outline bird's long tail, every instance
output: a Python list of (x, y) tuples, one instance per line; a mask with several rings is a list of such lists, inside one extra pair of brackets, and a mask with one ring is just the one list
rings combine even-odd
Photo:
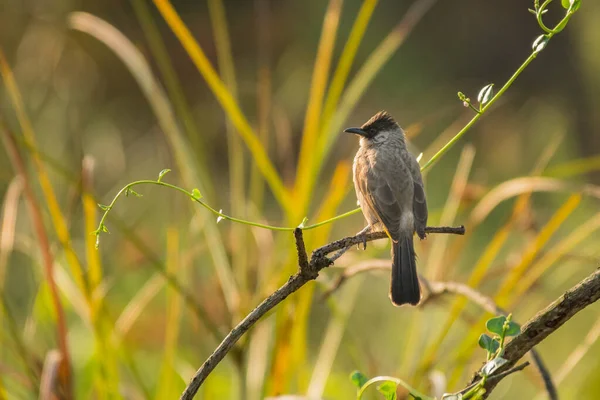
[(417, 305), (420, 300), (420, 290), (416, 267), (416, 258), (412, 235), (406, 237), (402, 237), (396, 242), (392, 240), (392, 250), (393, 260), (391, 281), (390, 296), (392, 303), (397, 306), (405, 304)]

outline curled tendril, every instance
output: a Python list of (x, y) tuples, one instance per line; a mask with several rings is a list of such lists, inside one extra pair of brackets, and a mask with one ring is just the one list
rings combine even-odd
[(571, 17), (580, 6), (581, 0), (571, 0), (568, 8), (565, 15), (561, 21), (552, 29), (547, 27), (543, 21), (543, 14), (547, 12), (548, 7), (553, 0), (546, 0), (540, 5), (538, 0), (534, 0), (534, 13), (536, 17), (538, 23), (542, 30), (551, 35), (558, 33), (563, 30), (566, 25)]

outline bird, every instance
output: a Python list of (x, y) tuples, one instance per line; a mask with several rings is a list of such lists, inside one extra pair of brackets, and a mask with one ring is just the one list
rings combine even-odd
[(353, 180), (358, 202), (368, 225), (361, 233), (365, 234), (376, 229), (384, 230), (391, 240), (392, 264), (390, 291), (389, 295), (393, 305), (398, 306), (406, 304), (418, 305), (421, 295), (416, 266), (416, 257), (413, 238), (416, 232), (420, 239), (425, 239), (428, 211), (423, 181), (418, 161), (407, 149), (405, 133), (391, 115), (385, 111), (380, 111), (360, 127), (347, 128), (343, 131), (360, 136), (360, 146), (353, 161)]

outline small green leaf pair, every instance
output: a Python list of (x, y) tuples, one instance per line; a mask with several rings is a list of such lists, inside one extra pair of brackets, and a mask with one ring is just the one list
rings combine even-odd
[(159, 174), (157, 181), (157, 182), (161, 182), (163, 177), (168, 173), (172, 171), (169, 169), (164, 169), (160, 171)]
[(494, 83), (485, 86), (478, 92), (477, 100), (479, 104), (479, 108), (477, 108), (472, 104), (470, 99), (464, 93), (460, 92), (457, 93), (458, 97), (463, 103), (464, 107), (469, 107), (479, 114), (481, 114), (484, 106), (492, 100), (494, 93), (493, 89)]
[(368, 379), (364, 374), (357, 370), (357, 371), (352, 372), (350, 376), (350, 379), (355, 386), (359, 389), (368, 381)]
[(494, 333), (502, 337), (511, 336), (517, 336), (520, 332), (520, 328), (518, 324), (514, 322), (512, 322), (510, 317), (503, 316), (499, 316), (491, 319), (486, 322), (486, 327), (489, 332)]
[(192, 193), (193, 201), (199, 200), (203, 197), (199, 189), (195, 188), (194, 188), (191, 193)]
[(485, 86), (481, 89), (478, 95), (477, 100), (479, 103), (481, 108), (486, 104), (492, 99), (494, 93), (493, 88), (494, 84), (493, 83)]
[(581, 0), (561, 0), (561, 3), (564, 9), (568, 10), (570, 9), (573, 12), (577, 11), (579, 8), (581, 4)]
[(479, 341), (478, 343), (481, 348), (485, 350), (489, 353), (491, 354), (495, 354), (499, 347), (499, 342), (495, 339), (484, 333), (480, 335)]
[[(397, 383), (390, 381), (386, 381), (377, 387), (377, 390), (384, 396), (385, 400), (397, 400)], [(368, 378), (363, 374), (359, 371), (354, 371), (350, 376), (351, 381), (353, 382), (358, 389), (360, 389), (368, 382)]]

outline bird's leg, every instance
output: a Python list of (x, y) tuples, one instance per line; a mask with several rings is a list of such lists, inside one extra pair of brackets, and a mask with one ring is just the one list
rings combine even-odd
[[(367, 226), (355, 235), (356, 236), (362, 235), (362, 239), (363, 249), (366, 250), (367, 243), (366, 236), (371, 230), (371, 225)], [(351, 246), (349, 246), (341, 249), (333, 255), (334, 256), (329, 257), (330, 261), (333, 262), (343, 255), (343, 254), (351, 248)], [(360, 244), (361, 243), (357, 244), (357, 248), (360, 249)]]
[[(367, 240), (366, 236), (371, 230), (371, 225), (368, 225), (355, 235), (357, 236), (362, 235), (362, 237), (363, 243), (362, 241), (363, 246), (363, 250), (366, 250), (367, 246)], [(358, 243), (357, 248), (360, 249), (360, 244), (359, 245)]]
[(416, 232), (418, 236), (421, 240), (424, 240), (426, 237), (426, 233), (424, 229), (421, 231), (422, 230), (417, 230)]

